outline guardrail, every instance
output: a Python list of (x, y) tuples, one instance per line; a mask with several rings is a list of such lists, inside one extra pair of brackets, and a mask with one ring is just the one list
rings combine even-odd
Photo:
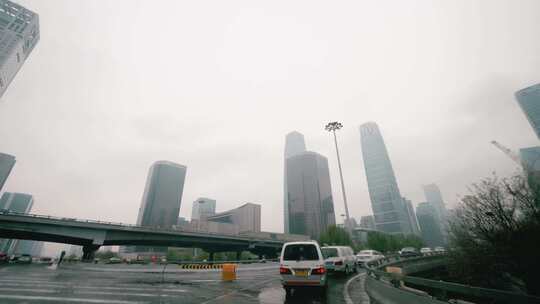
[[(504, 303), (521, 304), (540, 303), (540, 297), (529, 296), (513, 292), (477, 287), (456, 283), (426, 279), (397, 273), (389, 273), (385, 271), (377, 269), (395, 264), (399, 262), (411, 262), (417, 260), (423, 260), (430, 257), (422, 257), (403, 259), (394, 256), (386, 259), (369, 263), (366, 268), (368, 276), (365, 283), (368, 285), (368, 280), (374, 280), (378, 283), (371, 282), (372, 288), (385, 289), (389, 292), (380, 292), (376, 295), (386, 294), (387, 296), (402, 297), (407, 296), (413, 298), (419, 303), (441, 303), (449, 300), (449, 295), (460, 295), (464, 298), (469, 300), (473, 298), (481, 301), (485, 300), (490, 304)], [(432, 294), (420, 291), (416, 292), (408, 288), (404, 288), (404, 282), (428, 289)], [(391, 291), (389, 288), (399, 290), (399, 294)], [(386, 287), (379, 283), (385, 283)]]

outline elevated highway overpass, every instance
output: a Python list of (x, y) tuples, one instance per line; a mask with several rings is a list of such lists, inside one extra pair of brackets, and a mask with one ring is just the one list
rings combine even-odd
[(183, 247), (201, 248), (209, 253), (212, 260), (214, 252), (233, 251), (231, 252), (249, 251), (255, 254), (275, 257), (287, 239), (283, 235), (269, 233), (267, 239), (260, 236), (248, 236), (226, 235), (188, 231), (180, 229), (164, 229), (109, 222), (105, 222), (29, 214), (12, 213), (0, 212), (0, 238), (20, 239), (61, 243), (83, 246), (83, 258), (91, 259), (94, 253), (100, 246), (123, 245)]

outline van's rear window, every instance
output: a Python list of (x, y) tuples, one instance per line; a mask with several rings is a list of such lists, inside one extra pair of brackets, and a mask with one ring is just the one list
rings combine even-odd
[(291, 261), (291, 260), (295, 261), (312, 260), (319, 260), (318, 252), (316, 246), (312, 244), (294, 244), (286, 246), (283, 256), (283, 260)]

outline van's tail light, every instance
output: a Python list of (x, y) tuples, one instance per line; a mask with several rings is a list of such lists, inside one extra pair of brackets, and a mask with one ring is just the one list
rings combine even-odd
[(323, 267), (319, 267), (321, 268), (316, 268), (312, 270), (311, 274), (320, 275), (322, 275), (326, 273), (326, 269)]
[(337, 261), (333, 264), (340, 266), (343, 265), (343, 261)]
[(280, 265), (280, 270), (279, 268), (280, 274), (292, 274), (291, 270), (288, 268), (281, 266)]

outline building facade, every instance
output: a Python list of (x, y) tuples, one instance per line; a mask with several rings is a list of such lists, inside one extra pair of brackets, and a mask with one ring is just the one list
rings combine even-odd
[[(212, 215), (206, 217), (206, 221), (210, 223), (214, 222), (217, 223), (221, 223), (230, 224), (238, 226), (236, 233), (249, 232), (261, 232), (261, 207), (259, 204), (247, 203), (234, 209)], [(232, 227), (230, 229), (237, 229)], [(204, 220), (201, 221), (203, 224)]]
[(360, 223), (360, 227), (363, 228), (373, 230), (377, 229), (376, 228), (375, 223), (373, 215), (370, 215), (366, 216), (361, 216)]
[(8, 154), (0, 153), (0, 191), (1, 191), (11, 171), (15, 164), (16, 160), (14, 156)]
[(421, 232), (421, 236), (428, 247), (444, 246), (444, 240), (442, 224), (438, 217), (438, 212), (436, 207), (432, 203), (428, 202), (419, 203), (416, 209), (416, 213), (418, 220)]
[[(25, 213), (25, 214), (29, 213), (34, 203), (33, 196), (29, 194), (22, 193), (4, 192), (0, 199), (0, 209), (10, 210), (10, 212)], [(31, 254), (34, 246), (40, 246), (35, 243), (42, 243), (33, 241), (10, 239), (0, 239), (0, 252), (4, 252), (8, 254)]]
[[(149, 171), (145, 188), (138, 215), (137, 225), (146, 227), (167, 228), (171, 228), (177, 225), (184, 185), (187, 167), (168, 161), (157, 161), (151, 167)], [(142, 248), (137, 247), (137, 251), (151, 251), (162, 252), (168, 248)]]
[(327, 158), (317, 153), (307, 151), (302, 153), (292, 156), (287, 159), (286, 169), (288, 212), (289, 233), (308, 235), (316, 239), (331, 225), (336, 224), (330, 178)]
[(421, 235), (420, 230), (419, 224), (417, 218), (412, 202), (404, 197), (403, 198), (403, 199), (406, 210), (409, 220), (409, 225), (410, 223), (412, 233), (419, 236)]
[(208, 198), (198, 198), (193, 202), (192, 209), (192, 214), (191, 219), (199, 220), (202, 218), (213, 215), (215, 214), (216, 204), (216, 200), (215, 200)]
[(284, 155), (284, 203), (283, 207), (284, 211), (284, 233), (289, 233), (289, 228), (288, 201), (287, 178), (287, 159), (290, 157), (306, 151), (306, 148), (304, 136), (300, 133), (296, 131), (292, 131), (286, 135)]
[(39, 40), (40, 35), (39, 30), (39, 19), (37, 14), (19, 5), (7, 0), (0, 0), (0, 97), (2, 96)]
[(376, 123), (372, 122), (368, 122), (360, 126), (362, 153), (372, 207), (375, 221), (376, 229), (386, 233), (400, 233), (405, 234), (412, 233), (407, 213), (397, 183), (389, 156), (381, 133)]
[(520, 106), (525, 114), (535, 133), (540, 140), (540, 83), (523, 89), (515, 93), (515, 96)]

